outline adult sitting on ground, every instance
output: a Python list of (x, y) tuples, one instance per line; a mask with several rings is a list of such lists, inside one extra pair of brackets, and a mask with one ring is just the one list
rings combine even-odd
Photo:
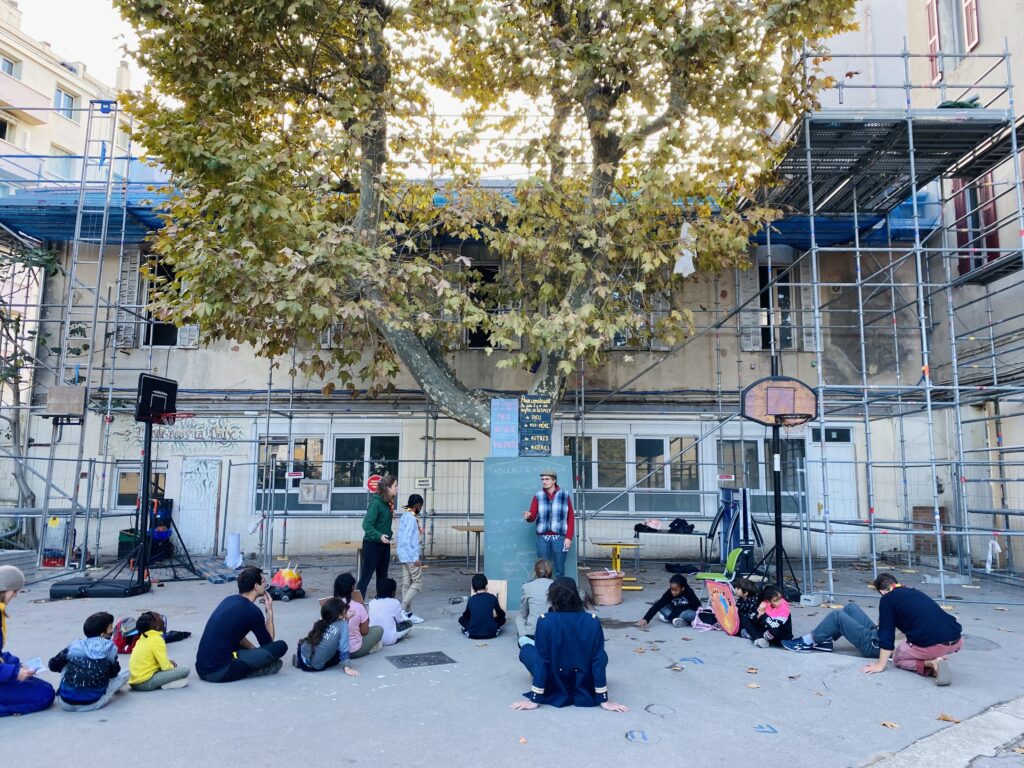
[[(283, 641), (273, 639), (275, 634), (272, 597), (267, 593), (262, 571), (256, 567), (247, 567), (240, 572), (237, 578), (238, 594), (225, 598), (212, 613), (206, 624), (197, 650), (196, 671), (199, 677), (208, 682), (225, 683), (247, 678), (274, 674), (282, 668), (281, 658), (287, 653), (288, 645)], [(265, 619), (254, 603), (262, 596), (265, 610)], [(251, 632), (259, 646), (254, 645), (247, 637)]]
[(5, 565), (0, 567), (0, 717), (24, 715), (44, 710), (51, 706), (55, 697), (55, 690), (49, 682), (34, 676), (37, 669), (24, 666), (18, 657), (4, 650), (5, 643), (8, 637), (6, 607), (24, 586), (25, 582), (23, 573), (15, 566)]
[(515, 620), (517, 635), (520, 645), (532, 642), (536, 631), (537, 622), (541, 615), (549, 610), (548, 592), (553, 582), (551, 578), (552, 573), (550, 561), (542, 558), (537, 560), (534, 566), (534, 578), (523, 585), (519, 612)]
[[(960, 650), (963, 644), (961, 625), (932, 599), (918, 590), (901, 585), (893, 574), (883, 573), (874, 580), (873, 586), (882, 596), (879, 605), (879, 621), (877, 627), (857, 605), (850, 604), (840, 611), (833, 611), (809, 634), (791, 641), (782, 641), (785, 648), (798, 652), (833, 651), (833, 641), (843, 636), (856, 647), (865, 658), (878, 658), (875, 663), (863, 666), (861, 672), (872, 674), (885, 671), (890, 655), (897, 667), (935, 678), (936, 685), (948, 685), (952, 680), (946, 657)], [(897, 629), (906, 634), (906, 641), (895, 647), (895, 633)]]
[(561, 707), (572, 705), (583, 707), (599, 706), (606, 710), (620, 712), (628, 711), (627, 706), (608, 700), (606, 673), (608, 658), (605, 651), (603, 631), (600, 622), (594, 614), (586, 613), (575, 582), (567, 578), (559, 578), (551, 586), (548, 593), (551, 610), (540, 617), (536, 624), (535, 644), (525, 644), (520, 651), (520, 659), (532, 676), (531, 691), (523, 695), (527, 698), (511, 705), (514, 710), (532, 710), (543, 704)]

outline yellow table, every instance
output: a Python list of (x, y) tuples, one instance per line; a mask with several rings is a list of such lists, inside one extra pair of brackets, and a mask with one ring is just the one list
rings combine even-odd
[(474, 573), (480, 573), (480, 568), (479, 564), (480, 558), (481, 535), (485, 530), (483, 525), (454, 525), (452, 529), (462, 532), (471, 533), (475, 533), (475, 558)]
[[(621, 561), (621, 551), (624, 549), (632, 549), (638, 551), (640, 544), (635, 540), (629, 541), (591, 541), (596, 546), (611, 548), (611, 569), (618, 572), (622, 572)], [(639, 591), (644, 589), (643, 585), (631, 584), (624, 584), (622, 590)], [(624, 577), (623, 582), (637, 582), (637, 577)]]

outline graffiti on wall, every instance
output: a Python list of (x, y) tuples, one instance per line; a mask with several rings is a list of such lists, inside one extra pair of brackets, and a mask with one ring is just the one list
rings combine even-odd
[[(159, 425), (154, 428), (153, 435), (157, 453), (164, 455), (180, 455), (231, 454), (248, 455), (247, 441), (251, 426), (249, 421), (224, 417), (186, 419), (169, 426)], [(114, 455), (137, 455), (142, 445), (144, 426), (129, 419), (118, 419), (111, 427), (110, 453)]]

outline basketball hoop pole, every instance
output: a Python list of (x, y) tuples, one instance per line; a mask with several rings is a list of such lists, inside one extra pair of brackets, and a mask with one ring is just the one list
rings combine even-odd
[(151, 453), (152, 449), (153, 426), (152, 421), (144, 421), (144, 433), (140, 503), (139, 541), (140, 545), (135, 577), (140, 587), (148, 582), (148, 574), (150, 554), (150, 524), (151, 518), (150, 503), (152, 475)]
[[(772, 464), (775, 549), (775, 565), (776, 585), (783, 595), (783, 572), (784, 550), (782, 544), (782, 500), (781, 477), (781, 440), (779, 419), (775, 418), (772, 428), (772, 449), (773, 455)], [(773, 343), (771, 358), (771, 376), (778, 376), (778, 357)]]

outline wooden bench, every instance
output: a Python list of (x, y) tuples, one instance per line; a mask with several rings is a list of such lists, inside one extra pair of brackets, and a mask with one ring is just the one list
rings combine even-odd
[(321, 545), (320, 549), (324, 551), (338, 551), (354, 549), (356, 554), (356, 558), (357, 566), (361, 561), (361, 554), (363, 541), (361, 540), (335, 540)]

